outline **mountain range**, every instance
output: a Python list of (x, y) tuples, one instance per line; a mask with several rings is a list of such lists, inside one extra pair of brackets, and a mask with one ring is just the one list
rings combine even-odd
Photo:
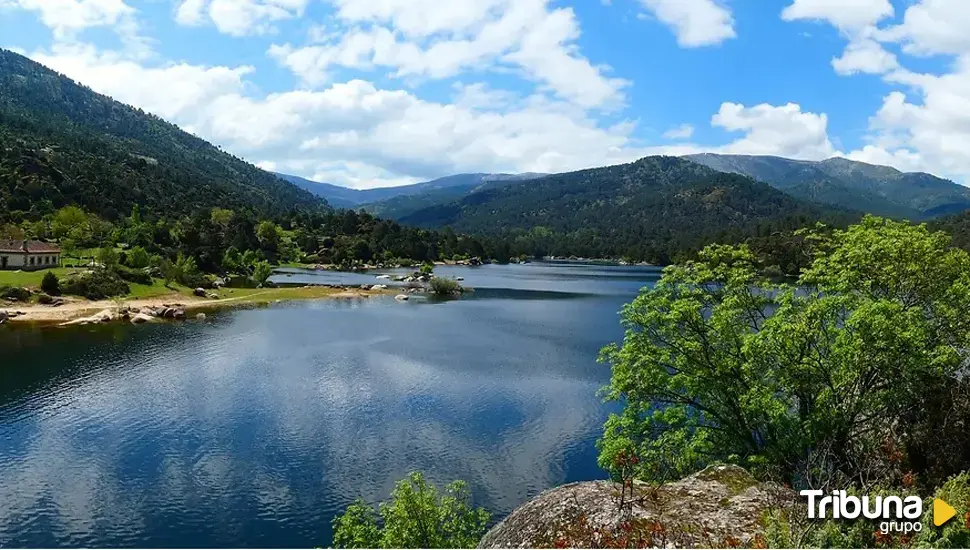
[(663, 262), (710, 242), (744, 240), (820, 221), (843, 224), (867, 212), (922, 220), (970, 208), (970, 190), (945, 179), (840, 159), (809, 162), (772, 157), (705, 155), (685, 157), (648, 157), (633, 163), (560, 174), (459, 174), (409, 186), (366, 190), (354, 190), (261, 170), (162, 119), (99, 94), (16, 53), (0, 50), (0, 223), (40, 220), (62, 206), (74, 204), (111, 221), (130, 213), (134, 205), (169, 219), (217, 207), (248, 211), (261, 218), (324, 210), (330, 205), (364, 210), (411, 225), (430, 228), (449, 226), (458, 231), (494, 236), (504, 249), (518, 254), (621, 256)]
[(512, 174), (470, 173), (446, 176), (426, 182), (409, 185), (360, 190), (309, 180), (298, 176), (276, 173), (279, 177), (325, 199), (333, 206), (343, 208), (354, 208), (361, 207), (377, 215), (397, 219), (404, 217), (423, 208), (456, 199), (484, 188), (489, 185), (495, 186), (520, 182), (538, 178), (546, 175), (534, 173)]
[(771, 156), (723, 155), (705, 153), (683, 157), (719, 171), (742, 174), (766, 183), (794, 197), (829, 205), (841, 206), (885, 216), (923, 220), (960, 212), (970, 209), (970, 188), (926, 173), (905, 173), (890, 167), (869, 164), (838, 157), (816, 162), (795, 160)]

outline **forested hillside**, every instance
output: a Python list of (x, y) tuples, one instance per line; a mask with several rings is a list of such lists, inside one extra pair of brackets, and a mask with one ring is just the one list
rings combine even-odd
[(511, 241), (514, 253), (524, 249), (558, 255), (577, 255), (591, 257), (620, 257), (664, 263), (710, 242), (738, 242), (812, 224), (820, 220), (841, 225), (858, 218), (854, 212), (824, 208), (792, 198), (764, 184), (740, 175), (719, 172), (689, 161), (672, 157), (648, 157), (634, 163), (549, 176), (520, 185), (486, 189), (454, 202), (425, 209), (402, 219), (403, 223), (429, 227), (451, 226), (457, 231), (503, 236)]
[(741, 174), (766, 183), (792, 196), (825, 204), (846, 207), (879, 215), (920, 220), (956, 213), (970, 208), (970, 188), (926, 173), (905, 173), (890, 167), (869, 164), (842, 158), (833, 158), (818, 162), (797, 160), (767, 156), (698, 154), (683, 157), (719, 171)]
[(194, 209), (214, 206), (251, 211), (261, 216), (273, 216), (296, 210), (316, 210), (325, 206), (324, 201), (237, 158), (159, 118), (96, 93), (24, 57), (5, 50), (0, 50), (0, 222), (38, 218), (71, 203), (112, 221), (131, 211), (132, 205), (138, 204), (146, 214), (155, 212), (173, 216), (187, 213)]

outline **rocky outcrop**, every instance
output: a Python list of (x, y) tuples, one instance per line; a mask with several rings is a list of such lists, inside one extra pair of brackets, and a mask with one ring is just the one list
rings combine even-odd
[(745, 470), (736, 466), (720, 465), (711, 467), (679, 481), (659, 486), (637, 482), (621, 496), (621, 485), (606, 480), (568, 484), (545, 492), (517, 509), (488, 532), (479, 544), (479, 548), (624, 547), (747, 547), (759, 545), (763, 519), (767, 509), (788, 506), (796, 500), (792, 491), (774, 483), (760, 483)]

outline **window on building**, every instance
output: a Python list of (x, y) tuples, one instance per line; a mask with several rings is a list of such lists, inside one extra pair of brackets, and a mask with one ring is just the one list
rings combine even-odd
[(29, 265), (33, 266), (34, 264), (35, 266), (35, 259), (34, 257), (30, 257), (29, 260)]

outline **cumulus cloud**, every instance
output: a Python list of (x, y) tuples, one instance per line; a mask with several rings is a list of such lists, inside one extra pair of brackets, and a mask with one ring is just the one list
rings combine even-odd
[(762, 104), (750, 107), (735, 103), (726, 102), (721, 105), (719, 112), (712, 117), (712, 125), (734, 132), (739, 131), (746, 132), (744, 137), (722, 148), (723, 152), (735, 154), (755, 154), (772, 155), (810, 160), (818, 160), (828, 158), (835, 155), (836, 151), (827, 134), (828, 115), (808, 112), (803, 112), (798, 104), (791, 103), (781, 106)]
[(624, 102), (622, 89), (629, 84), (625, 80), (608, 76), (609, 68), (595, 65), (580, 54), (575, 42), (580, 32), (578, 21), (572, 8), (550, 8), (548, 0), (460, 0), (442, 5), (438, 2), (385, 0), (378, 2), (355, 0), (338, 0), (337, 16), (347, 25), (344, 31), (331, 32), (327, 38), (314, 31), (315, 43), (307, 45), (277, 44), (270, 47), (269, 55), (302, 79), (306, 85), (319, 86), (329, 83), (333, 70), (339, 67), (367, 70), (377, 67), (392, 68), (394, 77), (450, 78), (471, 70), (512, 68), (556, 95), (585, 108), (616, 108)]
[(826, 21), (843, 30), (854, 30), (869, 26), (894, 15), (894, 9), (889, 0), (794, 0), (792, 4), (786, 7), (782, 12), (781, 16), (784, 21), (805, 20), (817, 20)]
[(275, 32), (274, 22), (301, 16), (310, 0), (182, 0), (175, 10), (175, 21), (184, 26), (198, 26), (210, 21), (219, 32), (237, 37)]
[(892, 71), (900, 66), (895, 55), (885, 50), (881, 44), (872, 39), (862, 39), (849, 43), (841, 57), (832, 60), (832, 65), (836, 72), (843, 75), (849, 75), (858, 73), (875, 74), (882, 74)]
[(683, 47), (695, 47), (715, 45), (736, 37), (732, 13), (725, 5), (715, 0), (639, 0), (643, 7), (661, 22), (672, 28), (676, 35), (679, 44)]
[[(877, 27), (876, 23), (893, 14), (892, 7), (885, 0), (829, 2), (821, 0), (797, 1), (784, 12), (792, 18), (810, 17), (824, 19), (840, 28), (855, 26), (858, 30), (846, 34), (850, 41), (842, 57), (833, 60), (833, 68), (841, 75), (860, 73), (879, 74), (886, 83), (900, 88), (885, 95), (879, 110), (870, 118), (866, 145), (846, 154), (850, 158), (874, 163), (891, 165), (903, 170), (923, 170), (966, 181), (970, 176), (970, 45), (970, 37), (965, 30), (970, 23), (970, 13), (962, 0), (917, 0), (904, 11), (901, 23)], [(886, 50), (885, 45), (901, 44), (905, 55), (949, 55), (954, 59), (947, 69), (937, 74), (917, 72), (907, 68), (909, 58), (900, 58)]]

